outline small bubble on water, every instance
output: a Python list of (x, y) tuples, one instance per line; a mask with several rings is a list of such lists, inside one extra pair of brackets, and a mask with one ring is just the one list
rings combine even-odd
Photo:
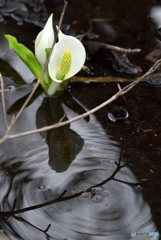
[(3, 19), (2, 15), (0, 15), (0, 22), (4, 22), (4, 17)]
[(46, 186), (40, 186), (39, 189), (43, 190), (41, 191), (46, 191), (47, 190)]
[(91, 186), (89, 184), (85, 184), (87, 185), (84, 185), (82, 189), (84, 191), (88, 191), (86, 190), (90, 189)]
[(142, 192), (143, 189), (141, 185), (139, 185), (134, 188), (135, 192)]
[(123, 107), (118, 107), (117, 109), (116, 107), (112, 113), (108, 113), (108, 118), (113, 122), (115, 122), (119, 120), (123, 120), (127, 118), (128, 118), (129, 115), (127, 110), (122, 108)]
[(90, 194), (87, 192), (83, 193), (81, 195), (82, 198), (88, 198)]
[(103, 196), (105, 197), (109, 195), (109, 191), (108, 190), (104, 190), (102, 193), (102, 197)]
[(95, 187), (97, 188), (92, 188), (92, 192), (93, 190), (95, 194), (100, 195), (102, 194), (103, 190), (101, 187)]
[(10, 93), (14, 92), (16, 88), (14, 87), (16, 86), (10, 85), (8, 86), (7, 87), (7, 91)]
[(77, 190), (71, 190), (71, 191), (72, 194), (76, 194), (80, 192)]
[(102, 199), (101, 195), (94, 195), (92, 198), (93, 203), (94, 202), (97, 202), (98, 203), (102, 201)]
[(23, 21), (19, 21), (18, 20), (17, 25), (22, 26), (23, 25)]

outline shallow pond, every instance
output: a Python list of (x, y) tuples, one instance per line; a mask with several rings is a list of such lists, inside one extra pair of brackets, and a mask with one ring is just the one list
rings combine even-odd
[[(0, 234), (8, 239), (27, 239), (86, 240), (149, 239), (160, 239), (159, 234), (161, 230), (161, 186), (160, 181), (161, 164), (160, 160), (161, 152), (161, 130), (160, 126), (161, 118), (161, 96), (159, 69), (156, 74), (144, 80), (126, 94), (125, 98), (121, 97), (92, 115), (63, 127), (54, 129), (50, 131), (8, 140), (0, 145)], [(10, 133), (14, 134), (39, 128), (58, 122), (65, 112), (67, 113), (66, 119), (70, 119), (91, 109), (105, 101), (118, 91), (117, 81), (122, 88), (130, 81), (142, 75), (160, 57), (159, 26), (161, 21), (157, 14), (161, 12), (161, 5), (156, 1), (127, 1), (121, 0), (99, 1), (70, 1), (63, 22), (62, 29), (66, 34), (81, 35), (80, 39), (85, 46), (87, 51), (86, 65), (90, 68), (90, 74), (82, 73), (77, 76), (68, 88), (51, 97), (44, 96), (40, 87)], [(13, 34), (18, 40), (33, 50), (34, 40), (50, 13), (54, 11), (54, 23), (57, 25), (64, 1), (16, 1), (0, 1), (0, 29), (0, 66), (4, 81), (7, 121), (10, 122), (12, 117), (20, 108), (27, 96), (33, 88), (33, 76), (27, 68), (8, 46), (3, 34)], [(125, 48), (141, 48), (141, 52), (128, 55), (110, 51), (102, 47), (98, 43), (106, 43)], [(2, 138), (6, 131), (1, 102), (0, 113), (0, 135)], [(89, 82), (96, 77), (106, 82)], [(107, 78), (113, 76), (111, 81), (107, 82)], [(83, 82), (78, 81), (83, 78)]]

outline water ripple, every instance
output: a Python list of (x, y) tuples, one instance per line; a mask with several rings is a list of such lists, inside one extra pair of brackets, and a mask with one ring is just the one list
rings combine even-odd
[[(3, 221), (0, 227), (6, 231), (9, 236), (11, 235), (18, 239), (32, 239), (36, 240), (41, 239), (57, 239), (61, 240), (65, 239), (72, 240), (108, 240), (113, 240), (122, 239), (127, 240), (132, 239), (131, 234), (132, 231), (144, 232), (155, 231), (155, 226), (152, 220), (151, 211), (147, 203), (143, 200), (142, 193), (135, 190), (136, 187), (113, 180), (106, 181), (98, 186), (96, 185), (111, 177), (116, 168), (115, 161), (118, 162), (120, 151), (117, 143), (109, 136), (108, 137), (101, 125), (92, 114), (88, 123), (83, 119), (77, 122), (72, 123), (70, 128), (78, 134), (85, 141), (82, 149), (71, 163), (66, 171), (60, 173), (56, 172), (49, 167), (48, 162), (49, 158), (48, 147), (44, 139), (38, 134), (33, 136), (29, 136), (23, 139), (19, 139), (10, 141), (12, 154), (7, 151), (7, 145), (4, 144), (1, 153), (1, 157), (0, 172), (1, 176), (0, 185), (1, 193), (0, 197), (1, 203), (1, 211), (12, 210), (16, 198), (15, 210), (37, 205), (57, 198), (66, 190), (64, 197), (69, 197), (70, 199), (53, 204), (49, 204), (33, 211), (28, 211), (20, 213)], [(119, 180), (130, 183), (137, 182), (134, 175), (126, 166), (118, 171), (115, 177)], [(32, 105), (26, 110), (32, 112), (32, 122), (30, 117), (26, 118), (27, 124), (35, 124), (35, 120)], [(64, 111), (68, 113), (69, 118), (76, 116), (76, 113), (64, 105)], [(136, 240), (141, 239), (136, 236)], [(148, 238), (142, 237), (143, 240)]]

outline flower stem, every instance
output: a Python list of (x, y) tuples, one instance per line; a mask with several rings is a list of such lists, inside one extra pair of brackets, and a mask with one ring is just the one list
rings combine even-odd
[(52, 82), (49, 88), (48, 89), (47, 93), (50, 95), (53, 95), (58, 89), (61, 83), (61, 81), (59, 82)]
[(64, 80), (65, 75), (62, 75), (60, 74), (57, 79), (58, 80)]

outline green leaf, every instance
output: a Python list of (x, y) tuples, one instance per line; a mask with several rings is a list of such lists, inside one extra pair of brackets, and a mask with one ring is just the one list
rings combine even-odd
[(82, 71), (84, 71), (88, 74), (90, 74), (90, 70), (89, 67), (88, 67), (84, 65), (81, 70)]
[(65, 79), (67, 80), (62, 81), (61, 85), (59, 86), (59, 90), (66, 88), (69, 84), (70, 83), (70, 79)]
[[(52, 80), (49, 75), (48, 70), (47, 68), (45, 75), (45, 78), (47, 89), (49, 88), (52, 82)], [(45, 48), (46, 54), (46, 59), (48, 59), (51, 51), (51, 48)]]
[[(10, 35), (5, 35), (5, 37), (8, 41), (10, 46), (22, 60), (28, 67), (38, 80), (42, 72), (42, 69), (36, 58), (32, 52), (26, 47), (22, 44), (18, 43), (16, 38)], [(43, 75), (42, 81), (41, 79), (41, 84), (46, 91), (45, 77)]]
[(47, 59), (48, 59), (51, 51), (51, 48), (45, 48), (46, 54)]

